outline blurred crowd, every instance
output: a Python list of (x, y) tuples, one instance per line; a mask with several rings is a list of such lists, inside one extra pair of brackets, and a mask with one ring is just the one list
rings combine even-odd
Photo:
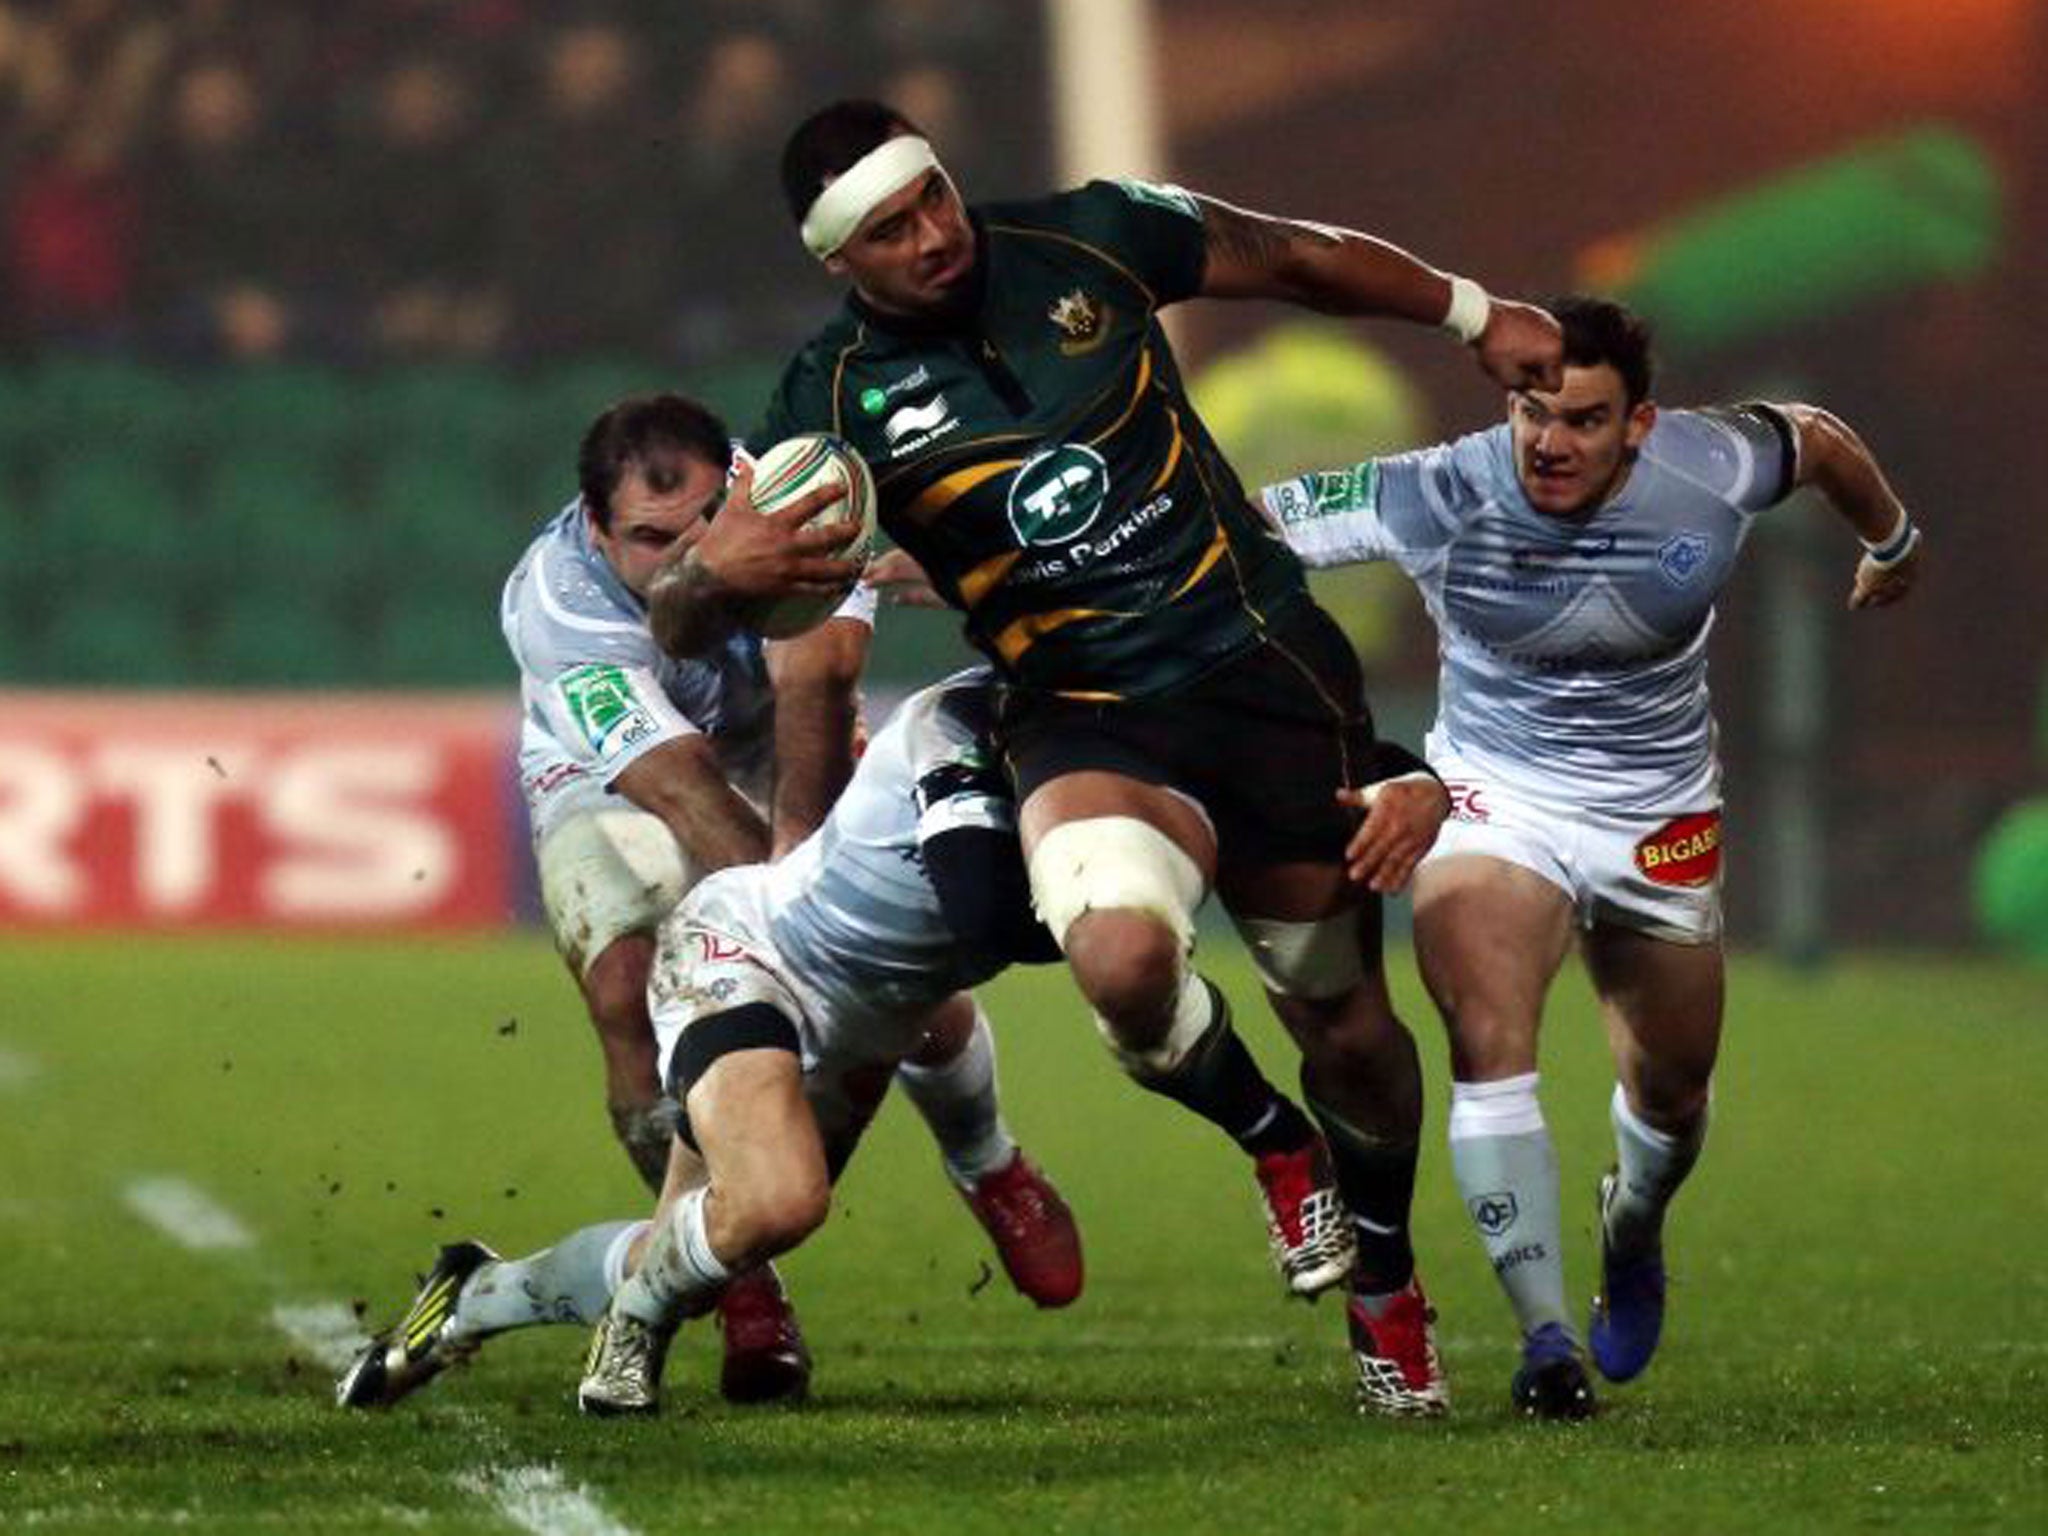
[(413, 0), (0, 0), (0, 354), (18, 357), (60, 346), (180, 359), (299, 357), (342, 362), (638, 354), (683, 363), (787, 344), (832, 302), (790, 230), (774, 174), (782, 137), (808, 108), (836, 94), (883, 94), (938, 136), (969, 187), (987, 193), (1027, 188), (1046, 171), (1015, 150), (1045, 143), (1036, 7), (990, 0)]

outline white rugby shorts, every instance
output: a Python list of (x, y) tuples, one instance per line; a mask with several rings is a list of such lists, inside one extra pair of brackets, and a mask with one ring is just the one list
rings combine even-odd
[(925, 1030), (926, 1014), (876, 1011), (851, 1000), (833, 1001), (805, 982), (775, 947), (770, 930), (766, 866), (744, 866), (713, 873), (691, 892), (661, 925), (650, 987), (650, 1007), (659, 1050), (660, 1081), (668, 1087), (673, 1058), (682, 1035), (697, 1022), (747, 1005), (764, 1004), (780, 1012), (797, 1030), (806, 1094), (837, 1167), (877, 1109), (897, 1064), (919, 1046)]
[(1581, 928), (1600, 923), (1630, 928), (1666, 942), (1695, 945), (1717, 943), (1722, 933), (1721, 878), (1721, 805), (1713, 789), (1666, 807), (1613, 814), (1586, 802), (1533, 795), (1526, 786), (1509, 787), (1452, 751), (1436, 750), (1430, 760), (1451, 795), (1452, 810), (1423, 864), (1463, 855), (1489, 856), (1532, 870), (1568, 895)]
[(536, 852), (542, 901), (557, 948), (580, 978), (617, 939), (636, 933), (652, 934), (694, 881), (689, 863), (666, 824), (659, 817), (616, 799), (609, 808), (581, 811), (558, 820), (542, 837)]

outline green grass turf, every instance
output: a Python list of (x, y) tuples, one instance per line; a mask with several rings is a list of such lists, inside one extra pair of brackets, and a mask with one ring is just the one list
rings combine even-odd
[[(1269, 1270), (1246, 1171), (1219, 1137), (1116, 1075), (1058, 972), (1015, 976), (990, 990), (1011, 1124), (1069, 1194), (1087, 1234), (1089, 1290), (1069, 1313), (1038, 1315), (985, 1272), (983, 1244), (905, 1106), (885, 1111), (820, 1236), (784, 1264), (819, 1359), (812, 1404), (798, 1411), (729, 1409), (714, 1396), (715, 1337), (690, 1329), (670, 1362), (670, 1411), (656, 1423), (584, 1423), (572, 1410), (582, 1330), (551, 1329), (494, 1342), (477, 1363), (387, 1415), (345, 1416), (331, 1406), (329, 1375), (266, 1320), (275, 1303), (358, 1299), (377, 1323), (401, 1308), (438, 1241), (472, 1232), (511, 1252), (644, 1203), (604, 1127), (594, 1044), (544, 943), (230, 942), (122, 938), (0, 946), (0, 1530), (512, 1530), (472, 1481), (490, 1467), (550, 1465), (631, 1530), (1109, 1532), (1968, 1530), (2048, 1528), (2048, 1136), (2048, 973), (1930, 959), (1856, 960), (1811, 977), (1739, 963), (1710, 1152), (1673, 1218), (1673, 1320), (1657, 1367), (1585, 1427), (1528, 1426), (1506, 1412), (1511, 1326), (1460, 1210), (1442, 1149), (1442, 1050), (1402, 952), (1392, 965), (1433, 1082), (1416, 1228), (1456, 1394), (1448, 1423), (1390, 1425), (1352, 1412), (1339, 1308), (1285, 1303)], [(1584, 985), (1572, 975), (1552, 1000), (1543, 1090), (1568, 1181), (1573, 1294), (1591, 1286), (1590, 1188), (1607, 1155), (1605, 1056)], [(191, 1254), (128, 1215), (119, 1189), (150, 1172), (188, 1177), (237, 1214), (260, 1239), (251, 1251)], [(1278, 1081), (1293, 1068), (1223, 940), (1206, 951)]]

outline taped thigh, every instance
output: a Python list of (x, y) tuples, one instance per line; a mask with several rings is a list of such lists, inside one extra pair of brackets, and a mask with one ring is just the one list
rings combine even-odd
[(1268, 991), (1280, 996), (1312, 1000), (1340, 997), (1367, 978), (1367, 968), (1359, 937), (1360, 909), (1350, 908), (1310, 922), (1233, 915), (1233, 919), (1246, 944), (1253, 963)]
[(1028, 861), (1034, 908), (1063, 948), (1072, 923), (1086, 912), (1111, 909), (1137, 911), (1158, 919), (1174, 933), (1184, 953), (1191, 951), (1194, 937), (1193, 915), (1207, 891), (1200, 868), (1171, 838), (1141, 818), (1122, 816), (1081, 818), (1055, 826), (1039, 840)]

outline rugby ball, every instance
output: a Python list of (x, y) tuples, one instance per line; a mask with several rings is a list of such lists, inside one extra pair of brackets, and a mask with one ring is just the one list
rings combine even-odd
[[(804, 434), (780, 441), (755, 458), (752, 503), (764, 515), (784, 508), (821, 487), (842, 483), (847, 491), (806, 522), (808, 527), (853, 520), (861, 530), (838, 554), (865, 567), (874, 543), (876, 531), (876, 491), (870, 471), (861, 456), (841, 438), (826, 434)], [(852, 591), (853, 581), (838, 593), (800, 593), (755, 600), (745, 611), (746, 627), (769, 639), (787, 639), (808, 631), (830, 616)]]

